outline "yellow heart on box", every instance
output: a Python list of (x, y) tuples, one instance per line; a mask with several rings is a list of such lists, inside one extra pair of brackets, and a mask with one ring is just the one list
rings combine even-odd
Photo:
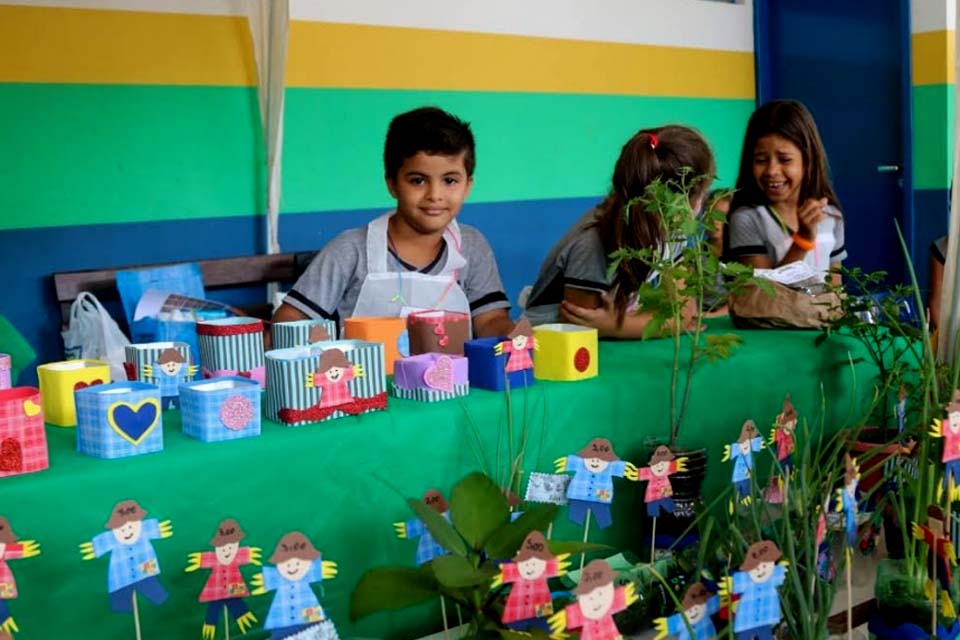
[(84, 359), (43, 364), (37, 367), (45, 421), (51, 424), (67, 427), (75, 427), (77, 423), (74, 393), (75, 389), (97, 384), (105, 384), (111, 381), (109, 365), (105, 361)]
[(536, 379), (559, 381), (576, 381), (598, 376), (598, 334), (596, 329), (569, 324), (547, 324), (534, 327), (534, 335), (539, 348), (534, 361), (534, 375)]
[(31, 417), (35, 416), (41, 412), (41, 406), (28, 399), (23, 402), (23, 406), (24, 412), (26, 416)]

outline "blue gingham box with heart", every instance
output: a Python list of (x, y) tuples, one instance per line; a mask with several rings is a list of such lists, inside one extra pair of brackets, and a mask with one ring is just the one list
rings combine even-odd
[(163, 450), (163, 439), (160, 389), (156, 385), (134, 381), (100, 385), (79, 389), (74, 393), (77, 413), (77, 448), (80, 453), (100, 458), (120, 458), (159, 451)]
[(227, 440), (260, 435), (261, 425), (261, 389), (259, 383), (250, 379), (238, 377), (224, 377), (215, 379), (185, 383), (180, 386), (182, 429), (186, 435), (208, 442)]

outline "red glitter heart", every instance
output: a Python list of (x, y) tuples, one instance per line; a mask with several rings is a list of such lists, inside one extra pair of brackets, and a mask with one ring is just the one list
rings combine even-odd
[(12, 438), (5, 438), (0, 445), (0, 472), (18, 472), (23, 470), (23, 463), (22, 450), (19, 441)]

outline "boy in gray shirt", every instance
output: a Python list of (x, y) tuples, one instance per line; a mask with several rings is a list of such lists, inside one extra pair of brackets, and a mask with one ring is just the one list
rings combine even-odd
[(514, 326), (508, 315), (510, 304), (504, 292), (492, 250), (482, 234), (472, 227), (458, 225), (455, 219), (472, 186), (475, 157), (474, 139), (468, 124), (435, 107), (425, 107), (399, 115), (390, 124), (384, 150), (385, 176), (388, 189), (397, 202), (397, 209), (374, 220), (367, 227), (349, 230), (330, 241), (311, 263), (274, 315), (274, 322), (320, 317), (337, 321), (354, 316), (404, 316), (415, 310), (439, 309), (470, 314), (474, 337), (506, 336)]

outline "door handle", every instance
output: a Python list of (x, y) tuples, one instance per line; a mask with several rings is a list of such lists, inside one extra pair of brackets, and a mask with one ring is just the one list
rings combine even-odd
[(881, 164), (883, 165), (878, 165), (876, 169), (878, 173), (896, 173), (900, 171), (900, 166), (896, 164)]

